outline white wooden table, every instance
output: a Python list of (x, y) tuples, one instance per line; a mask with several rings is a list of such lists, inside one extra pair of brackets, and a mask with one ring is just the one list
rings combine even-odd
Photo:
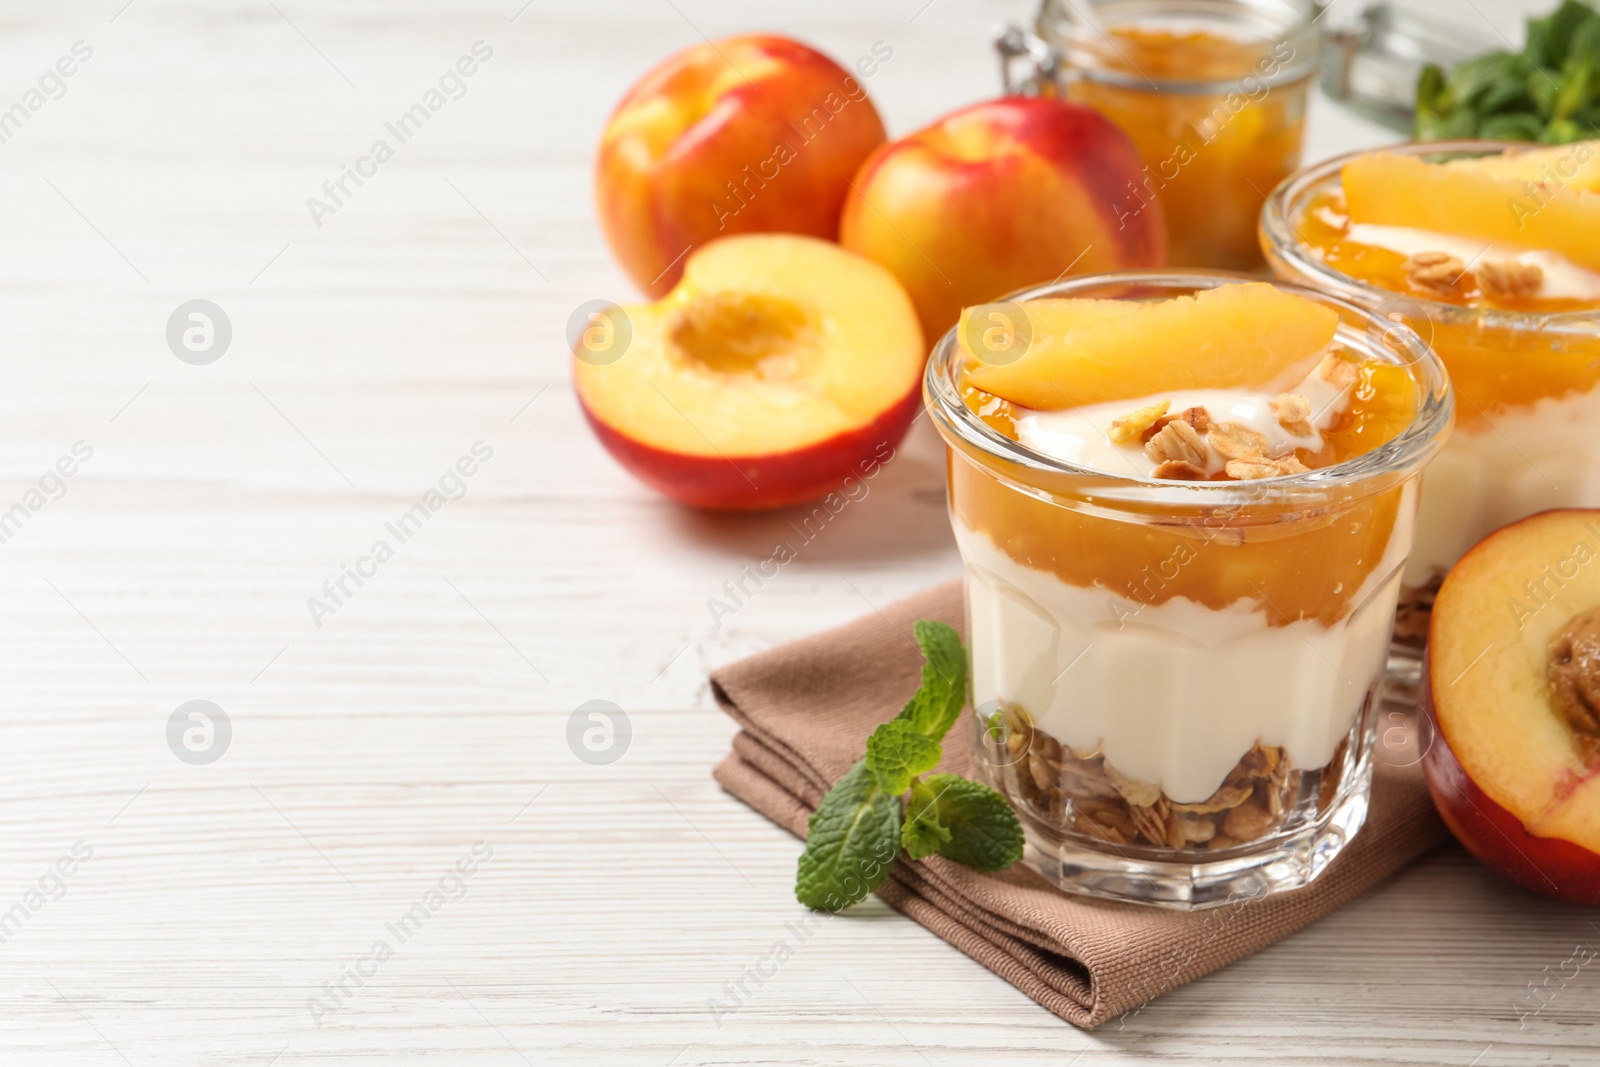
[[(708, 776), (733, 731), (708, 700), (708, 668), (845, 619), (958, 572), (943, 509), (939, 453), (925, 425), (859, 503), (719, 629), (705, 601), (784, 534), (784, 515), (710, 519), (658, 500), (615, 467), (582, 425), (569, 385), (562, 329), (579, 302), (632, 295), (599, 239), (589, 196), (589, 160), (604, 116), (630, 80), (675, 47), (755, 27), (796, 33), (847, 61), (883, 39), (895, 52), (869, 86), (893, 131), (905, 132), (995, 87), (987, 28), (1026, 13), (1026, 0), (828, 0), (800, 5), (701, 0), (207, 0), (65, 0), (0, 10), (1, 110), (81, 41), (93, 54), (1, 144), (0, 513), (23, 504), (0, 548), (0, 685), (0, 1061), (6, 1064), (611, 1063), (1564, 1063), (1600, 1061), (1600, 966), (1564, 967), (1576, 945), (1600, 946), (1595, 914), (1525, 895), (1448, 847), (1320, 925), (1090, 1035), (1075, 1030), (876, 900), (828, 923), (736, 1013), (717, 1019), (707, 1004), (788, 935), (797, 842), (721, 792)], [(494, 50), (454, 100), (318, 227), (305, 203), (480, 39)], [(453, 499), (319, 622), (307, 606), (480, 440), (494, 451)], [(631, 718), (632, 744), (615, 764), (581, 763), (566, 743), (573, 709), (593, 699), (614, 700)], [(230, 347), (208, 366), (179, 361), (164, 337), (169, 315), (192, 299), (213, 300), (232, 322)], [(168, 718), (191, 699), (223, 708), (233, 735), (221, 759), (191, 766), (168, 748)], [(1311, 156), (1386, 137), (1318, 102)], [(93, 454), (60, 483), (43, 475), (80, 440)], [(1509, 6), (1472, 0), (1514, 33)]]

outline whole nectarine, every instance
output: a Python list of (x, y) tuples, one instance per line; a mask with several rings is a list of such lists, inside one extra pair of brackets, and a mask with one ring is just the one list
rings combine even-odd
[(620, 101), (603, 134), (596, 165), (595, 194), (599, 217), (608, 242), (625, 271), (651, 297), (663, 296), (678, 282), (686, 253), (716, 236), (755, 232), (785, 232), (834, 239), (848, 182), (866, 156), (885, 139), (884, 127), (861, 82), (826, 56), (799, 42), (782, 37), (753, 35), (702, 43), (676, 53), (641, 78)]
[(1445, 580), (1434, 603), (1421, 704), (1433, 718), (1436, 737), (1423, 762), (1436, 808), (1462, 844), (1486, 864), (1535, 891), (1580, 903), (1600, 904), (1600, 509), (1543, 512), (1493, 533), (1461, 559)]
[(1087, 107), (1051, 98), (1010, 97), (961, 109), (906, 137), (880, 147), (853, 180), (839, 228), (843, 245), (891, 269), (910, 293), (930, 344), (956, 323), (963, 307), (986, 302), (1025, 286), (1049, 282), (1064, 275), (1165, 265), (1165, 222), (1159, 204), (1140, 202), (1130, 190), (1141, 188), (1144, 166), (1130, 139), (1108, 119)]

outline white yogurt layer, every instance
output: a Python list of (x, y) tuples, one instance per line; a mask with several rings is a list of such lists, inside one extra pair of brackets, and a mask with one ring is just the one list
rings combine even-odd
[(1492, 425), (1463, 429), (1459, 425), (1423, 475), (1416, 539), (1405, 575), (1406, 584), (1419, 585), (1453, 565), (1475, 543), (1491, 531), (1544, 509), (1600, 505), (1600, 388), (1587, 393), (1544, 399), (1533, 405), (1494, 415)]
[[(1386, 660), (1403, 559), (1411, 539), (1414, 487), (1408, 486), (1383, 557), (1353, 597), (1351, 614), (1331, 627), (1308, 619), (1270, 627), (1262, 604), (1245, 598), (1218, 611), (1182, 597), (1148, 605), (1108, 589), (1071, 586), (1052, 573), (1023, 566), (957, 518), (952, 521), (965, 565), (974, 706), (996, 700), (1020, 704), (1046, 733), (1081, 752), (1099, 750), (1121, 774), (1159, 787), (1176, 803), (1202, 802), (1256, 743), (1285, 747), (1292, 767), (1324, 767), (1352, 725)], [(1229, 547), (1197, 544), (1195, 561)]]
[[(1019, 443), (1039, 453), (1089, 469), (1124, 477), (1151, 478), (1158, 462), (1147, 455), (1140, 440), (1116, 445), (1109, 437), (1112, 422), (1142, 408), (1170, 400), (1168, 413), (1175, 416), (1193, 406), (1203, 407), (1213, 423), (1235, 420), (1267, 438), (1269, 456), (1289, 455), (1296, 448), (1319, 449), (1323, 442), (1322, 432), (1332, 426), (1348, 404), (1348, 390), (1340, 390), (1315, 373), (1282, 389), (1255, 392), (1235, 389), (1183, 390), (1056, 411), (1019, 410), (1014, 422)], [(1294, 435), (1280, 424), (1270, 405), (1280, 391), (1305, 395), (1311, 407), (1310, 435)], [(1225, 464), (1224, 457), (1209, 449), (1207, 475), (1219, 472)]]
[(1468, 265), (1484, 261), (1498, 262), (1513, 261), (1539, 267), (1545, 276), (1536, 296), (1546, 299), (1600, 300), (1600, 274), (1580, 266), (1558, 253), (1522, 246), (1487, 242), (1475, 238), (1442, 234), (1415, 228), (1368, 224), (1352, 224), (1347, 233), (1348, 239), (1356, 243), (1383, 248), (1407, 257), (1427, 252), (1439, 252), (1455, 256)]

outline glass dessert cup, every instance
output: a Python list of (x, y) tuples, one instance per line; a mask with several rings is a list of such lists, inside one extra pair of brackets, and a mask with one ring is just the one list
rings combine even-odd
[[(1263, 210), (1259, 237), (1277, 277), (1328, 293), (1412, 329), (1431, 345), (1447, 369), (1458, 400), (1456, 428), (1424, 478), (1414, 546), (1404, 577), (1396, 636), (1395, 682), (1413, 673), (1425, 639), (1431, 601), (1446, 571), (1470, 548), (1491, 531), (1542, 510), (1600, 502), (1600, 302), (1524, 301), (1522, 307), (1481, 306), (1433, 297), (1409, 284), (1400, 253), (1352, 246), (1330, 222), (1344, 164), (1363, 153), (1352, 153), (1304, 170), (1278, 187)], [(1489, 155), (1513, 146), (1502, 143), (1468, 141), (1397, 145), (1382, 151), (1439, 160)], [(1559, 586), (1535, 587), (1529, 595), (1546, 598)]]
[[(974, 717), (971, 721), (979, 774), (1017, 809), (1028, 837), (1025, 862), (1062, 889), (1107, 898), (1190, 910), (1303, 886), (1318, 876), (1361, 827), (1367, 813), (1373, 716), (1385, 666), (1401, 569), (1410, 547), (1417, 475), (1449, 429), (1453, 409), (1443, 369), (1416, 336), (1334, 297), (1278, 286), (1338, 311), (1337, 345), (1351, 355), (1399, 368), (1416, 390), (1417, 415), (1385, 445), (1340, 463), (1299, 474), (1251, 481), (1177, 482), (1107, 474), (1043, 455), (1001, 432), (966, 401), (962, 348), (954, 330), (936, 345), (924, 380), (925, 401), (947, 446), (951, 519), (964, 563)], [(1013, 296), (1140, 300), (1178, 296), (1246, 280), (1224, 273), (1131, 272), (1075, 279)]]
[(1132, 138), (1145, 164), (1143, 188), (1129, 188), (1123, 209), (1133, 215), (1158, 198), (1166, 215), (1170, 266), (1257, 270), (1263, 262), (1254, 231), (1260, 208), (1270, 191), (1300, 164), (1308, 87), (1316, 72), (1319, 44), (1311, 21), (1317, 11), (1311, 0), (1044, 0), (1036, 31), (1060, 55), (1059, 92), (1106, 115)]

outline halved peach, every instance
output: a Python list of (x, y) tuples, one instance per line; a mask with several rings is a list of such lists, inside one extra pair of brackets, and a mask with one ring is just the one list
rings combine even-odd
[[(1022, 302), (1032, 335), (1024, 355), (1010, 362), (990, 362), (983, 352), (968, 350), (973, 362), (969, 375), (970, 385), (1025, 407), (1051, 410), (1191, 388), (1223, 388), (1267, 385), (1300, 366), (1307, 373), (1333, 341), (1339, 315), (1332, 309), (1266, 283), (1227, 284), (1188, 296), (1150, 302), (1047, 300)], [(1121, 305), (1128, 313), (1114, 313), (1100, 305)], [(963, 345), (970, 344), (963, 328)]]
[(1423, 761), (1436, 807), (1462, 844), (1490, 866), (1539, 893), (1600, 905), (1600, 510), (1566, 510), (1541, 513), (1492, 533), (1460, 561), (1445, 580), (1433, 608), (1423, 704), (1435, 720), (1436, 740)]
[(1413, 156), (1376, 152), (1360, 156), (1342, 167), (1342, 184), (1349, 217), (1353, 222), (1407, 227), (1553, 251), (1586, 268), (1600, 271), (1600, 194), (1573, 187), (1526, 187), (1521, 179), (1499, 177), (1480, 168), (1460, 168), (1430, 163)]
[(707, 243), (689, 257), (679, 284), (659, 302), (622, 309), (631, 324), (632, 341), (621, 357), (607, 363), (574, 355), (574, 380), (580, 403), (596, 433), (614, 457), (643, 481), (685, 503), (711, 508), (744, 509), (780, 506), (821, 496), (890, 456), (918, 409), (925, 351), (918, 321), (907, 294), (888, 271), (827, 241), (789, 235), (731, 236)]

